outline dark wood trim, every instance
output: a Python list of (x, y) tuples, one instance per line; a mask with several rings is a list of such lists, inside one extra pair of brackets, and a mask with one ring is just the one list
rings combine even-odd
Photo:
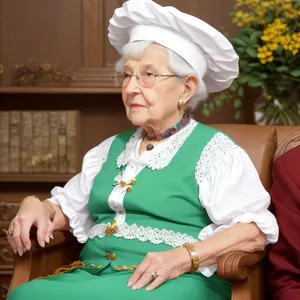
[(3, 86), (5, 87), (0, 87), (0, 94), (55, 94), (120, 94), (121, 90), (116, 88), (94, 87), (25, 87), (13, 86), (15, 87), (7, 86), (8, 87)]
[(35, 183), (42, 182), (52, 182), (57, 183), (62, 182), (66, 182), (74, 176), (76, 174), (48, 174), (50, 173), (41, 174), (35, 173), (37, 174), (25, 174), (27, 173), (19, 174), (15, 174), (5, 173), (7, 174), (2, 173), (1, 175), (0, 173), (0, 182), (22, 182), (29, 183), (31, 182)]

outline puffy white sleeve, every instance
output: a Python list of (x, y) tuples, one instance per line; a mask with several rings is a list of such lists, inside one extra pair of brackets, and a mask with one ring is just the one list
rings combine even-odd
[[(242, 149), (234, 144), (231, 140), (221, 133), (217, 133), (204, 149), (198, 162), (196, 169), (196, 177), (199, 187), (199, 199), (202, 205), (206, 210), (209, 217), (212, 223), (200, 231), (198, 238), (205, 241), (216, 233), (228, 228), (238, 223), (246, 223), (255, 222), (262, 232), (266, 234), (266, 244), (277, 242), (279, 232), (277, 222), (273, 214), (268, 209), (270, 202), (270, 196), (264, 188), (260, 180), (257, 172), (247, 153)], [(216, 266), (200, 269), (201, 273), (209, 277), (216, 271)]]
[(88, 211), (88, 203), (91, 189), (95, 178), (101, 169), (107, 158), (110, 147), (115, 137), (114, 135), (113, 137), (109, 138), (86, 153), (84, 157), (81, 172), (69, 180), (63, 188), (57, 186), (52, 189), (50, 201), (60, 206), (63, 212), (69, 219), (70, 230), (80, 243), (86, 243), (88, 230), (91, 226), (93, 222)]

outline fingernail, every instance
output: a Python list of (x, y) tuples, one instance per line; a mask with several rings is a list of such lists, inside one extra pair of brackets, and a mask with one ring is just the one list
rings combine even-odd
[(14, 254), (18, 253), (17, 252), (17, 250), (13, 250)]
[(127, 285), (129, 287), (133, 286), (132, 285), (132, 281), (129, 281)]
[(47, 243), (50, 243), (50, 241), (49, 237), (45, 237), (47, 238), (45, 239)]
[(30, 247), (27, 243), (26, 245), (26, 250), (29, 251), (30, 249)]
[(50, 237), (52, 239), (54, 239), (53, 234), (51, 234)]

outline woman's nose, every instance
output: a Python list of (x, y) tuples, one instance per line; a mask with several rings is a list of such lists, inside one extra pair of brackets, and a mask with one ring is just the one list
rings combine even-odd
[(139, 89), (140, 91), (140, 86), (138, 80), (137, 81), (138, 76), (136, 75), (132, 75), (125, 89), (126, 89), (126, 92), (131, 94), (138, 93)]

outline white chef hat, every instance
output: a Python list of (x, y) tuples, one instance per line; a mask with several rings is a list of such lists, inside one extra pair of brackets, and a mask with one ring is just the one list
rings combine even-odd
[(214, 28), (203, 21), (193, 16), (183, 13), (177, 9), (169, 6), (163, 7), (150, 0), (129, 0), (116, 10), (109, 22), (108, 33), (109, 41), (116, 50), (121, 53), (123, 46), (130, 42), (141, 41), (152, 41), (170, 49), (176, 53), (189, 63), (206, 86), (207, 92), (211, 93), (220, 91), (229, 87), (234, 78), (238, 76), (238, 57), (233, 47), (226, 37)]

